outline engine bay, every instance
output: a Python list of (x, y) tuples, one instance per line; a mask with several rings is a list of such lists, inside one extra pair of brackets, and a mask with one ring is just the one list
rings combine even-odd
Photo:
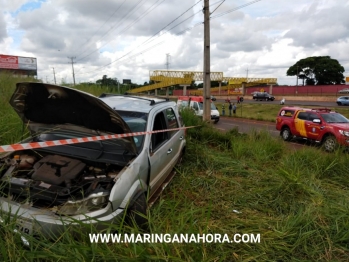
[(0, 160), (1, 190), (1, 196), (10, 197), (14, 200), (21, 203), (30, 202), (32, 206), (40, 208), (49, 208), (61, 205), (69, 200), (73, 201), (80, 200), (94, 193), (109, 193), (115, 182), (119, 173), (123, 167), (115, 165), (88, 161), (60, 155), (50, 154), (24, 150), (7, 156)]

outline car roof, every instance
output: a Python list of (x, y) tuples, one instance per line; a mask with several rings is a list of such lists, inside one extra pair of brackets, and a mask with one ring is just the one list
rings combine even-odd
[(128, 111), (133, 111), (138, 112), (149, 113), (154, 107), (165, 103), (167, 104), (171, 104), (175, 105), (175, 103), (166, 98), (157, 97), (153, 96), (139, 96), (129, 95), (107, 94), (102, 94), (99, 98), (108, 105), (115, 110)]
[(284, 110), (288, 110), (303, 111), (309, 111), (325, 113), (338, 113), (335, 111), (330, 110), (332, 109), (326, 108), (305, 108), (289, 106), (285, 106), (287, 107), (282, 107), (280, 110), (280, 111)]

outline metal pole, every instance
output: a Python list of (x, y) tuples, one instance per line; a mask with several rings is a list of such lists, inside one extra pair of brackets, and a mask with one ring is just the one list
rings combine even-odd
[(71, 59), (72, 68), (73, 82), (75, 87), (75, 79), (74, 66), (73, 67), (74, 61), (73, 60), (77, 57), (67, 57)]
[(54, 82), (56, 85), (56, 80), (54, 67), (52, 68), (53, 70), (54, 78)]
[(296, 90), (296, 94), (298, 94), (298, 65), (297, 67), (297, 76), (296, 87), (297, 85)]
[(210, 90), (211, 86), (210, 79), (210, 19), (209, 4), (209, 0), (205, 0), (204, 3), (204, 10), (203, 8), (204, 16), (204, 71), (204, 105), (203, 120), (206, 121), (210, 121), (211, 119), (211, 105)]

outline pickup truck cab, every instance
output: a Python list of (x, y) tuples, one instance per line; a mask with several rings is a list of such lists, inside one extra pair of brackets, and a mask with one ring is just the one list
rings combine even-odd
[[(179, 96), (178, 98), (177, 105), (179, 109), (186, 107), (190, 108), (194, 110), (195, 115), (203, 117), (203, 100), (204, 102), (203, 96)], [(211, 119), (214, 123), (218, 123), (218, 122), (220, 118), (220, 114), (213, 102), (211, 101)]]
[(282, 107), (280, 110), (276, 119), (276, 129), (280, 131), (280, 134), (283, 140), (288, 141), (295, 137), (303, 138), (320, 143), (322, 144), (325, 150), (330, 152), (335, 150), (340, 145), (345, 146), (349, 146), (349, 120), (341, 114), (326, 108), (320, 108), (314, 109), (295, 107)]

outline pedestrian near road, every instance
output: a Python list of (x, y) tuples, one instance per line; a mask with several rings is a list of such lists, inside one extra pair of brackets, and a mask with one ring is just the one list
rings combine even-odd
[(229, 115), (232, 116), (232, 111), (233, 107), (231, 103), (229, 103)]
[(225, 113), (225, 104), (223, 102), (222, 107), (222, 114), (224, 117)]
[(241, 97), (237, 96), (237, 104), (241, 103), (240, 102), (240, 98)]
[(234, 117), (236, 114), (236, 108), (237, 108), (235, 104), (233, 103), (232, 109), (233, 111)]

